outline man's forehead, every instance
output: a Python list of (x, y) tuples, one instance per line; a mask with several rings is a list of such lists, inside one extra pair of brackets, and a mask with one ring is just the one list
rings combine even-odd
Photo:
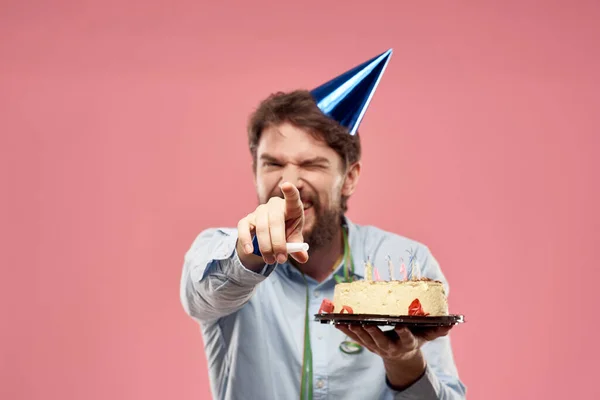
[(299, 157), (301, 156), (312, 157), (319, 155), (329, 157), (334, 155), (335, 151), (329, 147), (325, 141), (317, 136), (310, 133), (303, 129), (287, 124), (283, 124), (276, 126), (270, 126), (263, 131), (258, 145), (258, 153), (268, 153), (274, 157), (276, 153), (289, 154), (293, 154)]

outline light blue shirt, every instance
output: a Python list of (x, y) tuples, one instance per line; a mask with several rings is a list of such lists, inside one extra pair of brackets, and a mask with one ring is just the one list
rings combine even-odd
[[(283, 400), (299, 398), (303, 352), (306, 293), (306, 283), (301, 273), (290, 263), (267, 265), (258, 273), (246, 269), (241, 263), (236, 252), (237, 229), (213, 228), (200, 233), (186, 254), (181, 283), (181, 301), (186, 312), (199, 323), (203, 337), (213, 398), (220, 400)], [(310, 331), (313, 355), (314, 399), (395, 399), (454, 400), (465, 399), (466, 388), (459, 379), (452, 352), (449, 335), (425, 344), (422, 349), (427, 362), (426, 372), (415, 384), (400, 392), (394, 391), (386, 383), (386, 376), (382, 358), (364, 349), (360, 354), (346, 354), (339, 350), (340, 343), (348, 338), (333, 326), (313, 320), (324, 298), (333, 300), (334, 274), (343, 275), (343, 261), (327, 279), (320, 283), (307, 276), (310, 296)], [(360, 226), (347, 220), (350, 247), (354, 261), (355, 275), (362, 279), (364, 272), (364, 263), (369, 257), (383, 279), (389, 279), (386, 257), (390, 255), (396, 267), (396, 280), (401, 257), (407, 260), (407, 250), (415, 251), (422, 276), (444, 282), (448, 294), (448, 284), (438, 264), (426, 246), (398, 235), (370, 226)]]

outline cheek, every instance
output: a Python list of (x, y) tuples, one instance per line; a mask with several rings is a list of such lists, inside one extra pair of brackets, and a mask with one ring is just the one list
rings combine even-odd
[(341, 195), (343, 182), (343, 178), (339, 177), (330, 177), (319, 185), (319, 198), (321, 203), (323, 207), (327, 208), (331, 208), (336, 207), (340, 204), (341, 200)]
[(262, 174), (258, 173), (256, 177), (256, 188), (257, 194), (261, 202), (266, 202), (270, 197), (276, 184), (276, 179), (274, 179), (267, 174)]

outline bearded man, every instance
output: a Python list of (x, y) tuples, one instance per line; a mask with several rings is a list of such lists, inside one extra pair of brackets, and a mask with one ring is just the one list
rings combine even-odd
[[(437, 262), (426, 246), (405, 237), (373, 227), (353, 224), (346, 215), (348, 200), (357, 188), (361, 170), (361, 146), (357, 129), (391, 54), (389, 50), (310, 92), (301, 90), (271, 95), (261, 103), (249, 120), (248, 139), (259, 206), (240, 219), (237, 228), (211, 228), (200, 233), (186, 254), (181, 283), (181, 300), (185, 310), (201, 326), (213, 397), (217, 399), (281, 400), (286, 399), (464, 399), (466, 388), (459, 378), (454, 362), (447, 328), (440, 328), (423, 337), (416, 337), (407, 328), (397, 328), (394, 340), (376, 327), (322, 325), (313, 318), (324, 299), (333, 297), (334, 286), (348, 268), (355, 280), (364, 278), (364, 265), (352, 261), (371, 259), (374, 265), (387, 265), (386, 257), (398, 259), (410, 249), (419, 261), (420, 275), (443, 282), (448, 292), (448, 284)], [(286, 242), (309, 244), (309, 250), (287, 254)]]

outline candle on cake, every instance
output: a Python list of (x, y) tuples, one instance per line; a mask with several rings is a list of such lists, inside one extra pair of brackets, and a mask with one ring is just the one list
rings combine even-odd
[(410, 269), (410, 274), (411, 280), (415, 280), (418, 279), (417, 276), (415, 264), (416, 260), (416, 255), (413, 250), (414, 249), (410, 249), (406, 251), (409, 253), (409, 258), (408, 265)]
[(408, 280), (407, 271), (403, 258), (401, 258), (400, 272), (402, 276), (403, 281), (407, 281)]
[(393, 266), (391, 258), (392, 257), (388, 255), (387, 258), (388, 268), (389, 276), (389, 280), (392, 281), (394, 280)]
[(413, 264), (413, 269), (412, 267), (413, 273), (414, 280), (415, 279), (420, 279), (421, 277), (418, 260), (417, 262), (416, 259)]
[(368, 281), (372, 281), (373, 279), (373, 267), (370, 262), (370, 258), (365, 264), (365, 268), (364, 266), (365, 272), (365, 280)]

